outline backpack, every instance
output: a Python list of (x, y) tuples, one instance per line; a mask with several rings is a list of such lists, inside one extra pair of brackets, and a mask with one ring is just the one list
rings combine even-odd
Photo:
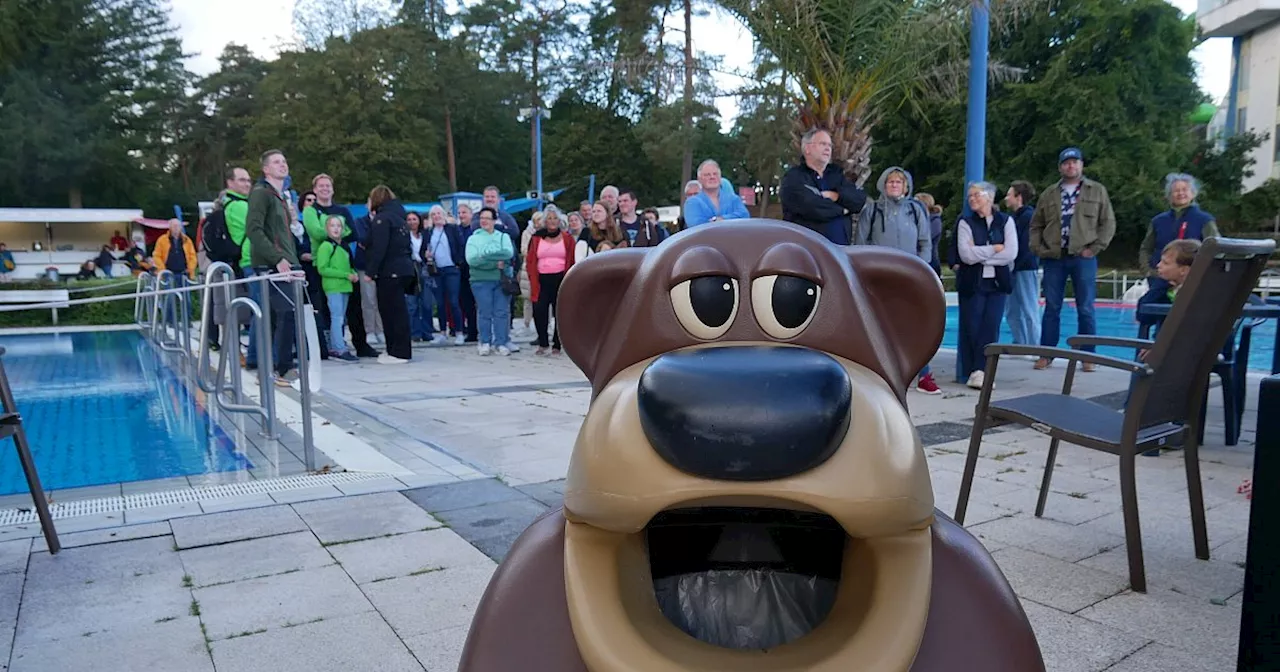
[(205, 220), (202, 233), (202, 244), (211, 262), (224, 262), (238, 269), (242, 254), (242, 244), (235, 243), (228, 230), (224, 209), (219, 209), (210, 213)]

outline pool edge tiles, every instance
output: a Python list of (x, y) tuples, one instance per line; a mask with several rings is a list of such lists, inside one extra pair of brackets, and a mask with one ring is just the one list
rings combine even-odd
[[(329, 486), (338, 486), (394, 478), (388, 474), (372, 472), (332, 472), (323, 474), (306, 474), (195, 488), (184, 488), (160, 492), (51, 503), (49, 507), (51, 519), (57, 520), (103, 514), (117, 513), (178, 504), (210, 502), (231, 498)], [(0, 509), (0, 528), (38, 523), (37, 515), (32, 507)]]

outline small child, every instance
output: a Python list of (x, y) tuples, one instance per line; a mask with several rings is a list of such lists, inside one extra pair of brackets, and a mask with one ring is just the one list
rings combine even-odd
[[(1181, 286), (1185, 283), (1201, 245), (1200, 241), (1193, 239), (1181, 239), (1172, 241), (1165, 246), (1156, 268), (1156, 275), (1170, 285), (1163, 295), (1157, 294), (1144, 297), (1144, 304), (1172, 304)], [(1148, 350), (1141, 350), (1138, 359), (1145, 361)]]
[(322, 279), (322, 287), (326, 296), (330, 317), (330, 356), (345, 361), (358, 361), (358, 357), (347, 348), (344, 337), (345, 315), (349, 297), (353, 290), (353, 285), (358, 279), (358, 275), (353, 271), (350, 251), (342, 244), (341, 239), (345, 222), (341, 216), (333, 215), (327, 218), (325, 225), (327, 237), (319, 246), (314, 255), (315, 267)]

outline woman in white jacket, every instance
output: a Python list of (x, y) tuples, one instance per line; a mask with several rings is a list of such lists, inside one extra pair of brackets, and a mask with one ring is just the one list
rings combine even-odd
[(969, 215), (961, 217), (957, 223), (957, 250), (959, 264), (956, 273), (960, 323), (959, 346), (966, 356), (957, 358), (971, 370), (960, 372), (960, 378), (967, 378), (968, 387), (978, 389), (983, 386), (986, 361), (984, 348), (998, 340), (1007, 297), (1012, 291), (1012, 267), (1018, 252), (1017, 226), (1011, 216), (994, 210), (996, 187), (988, 182), (979, 182), (970, 186), (968, 193)]

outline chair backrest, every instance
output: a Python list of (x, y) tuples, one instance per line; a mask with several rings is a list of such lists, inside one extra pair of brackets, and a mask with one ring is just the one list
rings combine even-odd
[(1145, 361), (1154, 370), (1152, 375), (1139, 378), (1133, 385), (1125, 422), (1125, 437), (1133, 437), (1139, 429), (1170, 422), (1186, 422), (1198, 416), (1206, 382), (1226, 339), (1231, 336), (1253, 289), (1276, 245), (1274, 239), (1256, 240), (1209, 238), (1203, 244)]

